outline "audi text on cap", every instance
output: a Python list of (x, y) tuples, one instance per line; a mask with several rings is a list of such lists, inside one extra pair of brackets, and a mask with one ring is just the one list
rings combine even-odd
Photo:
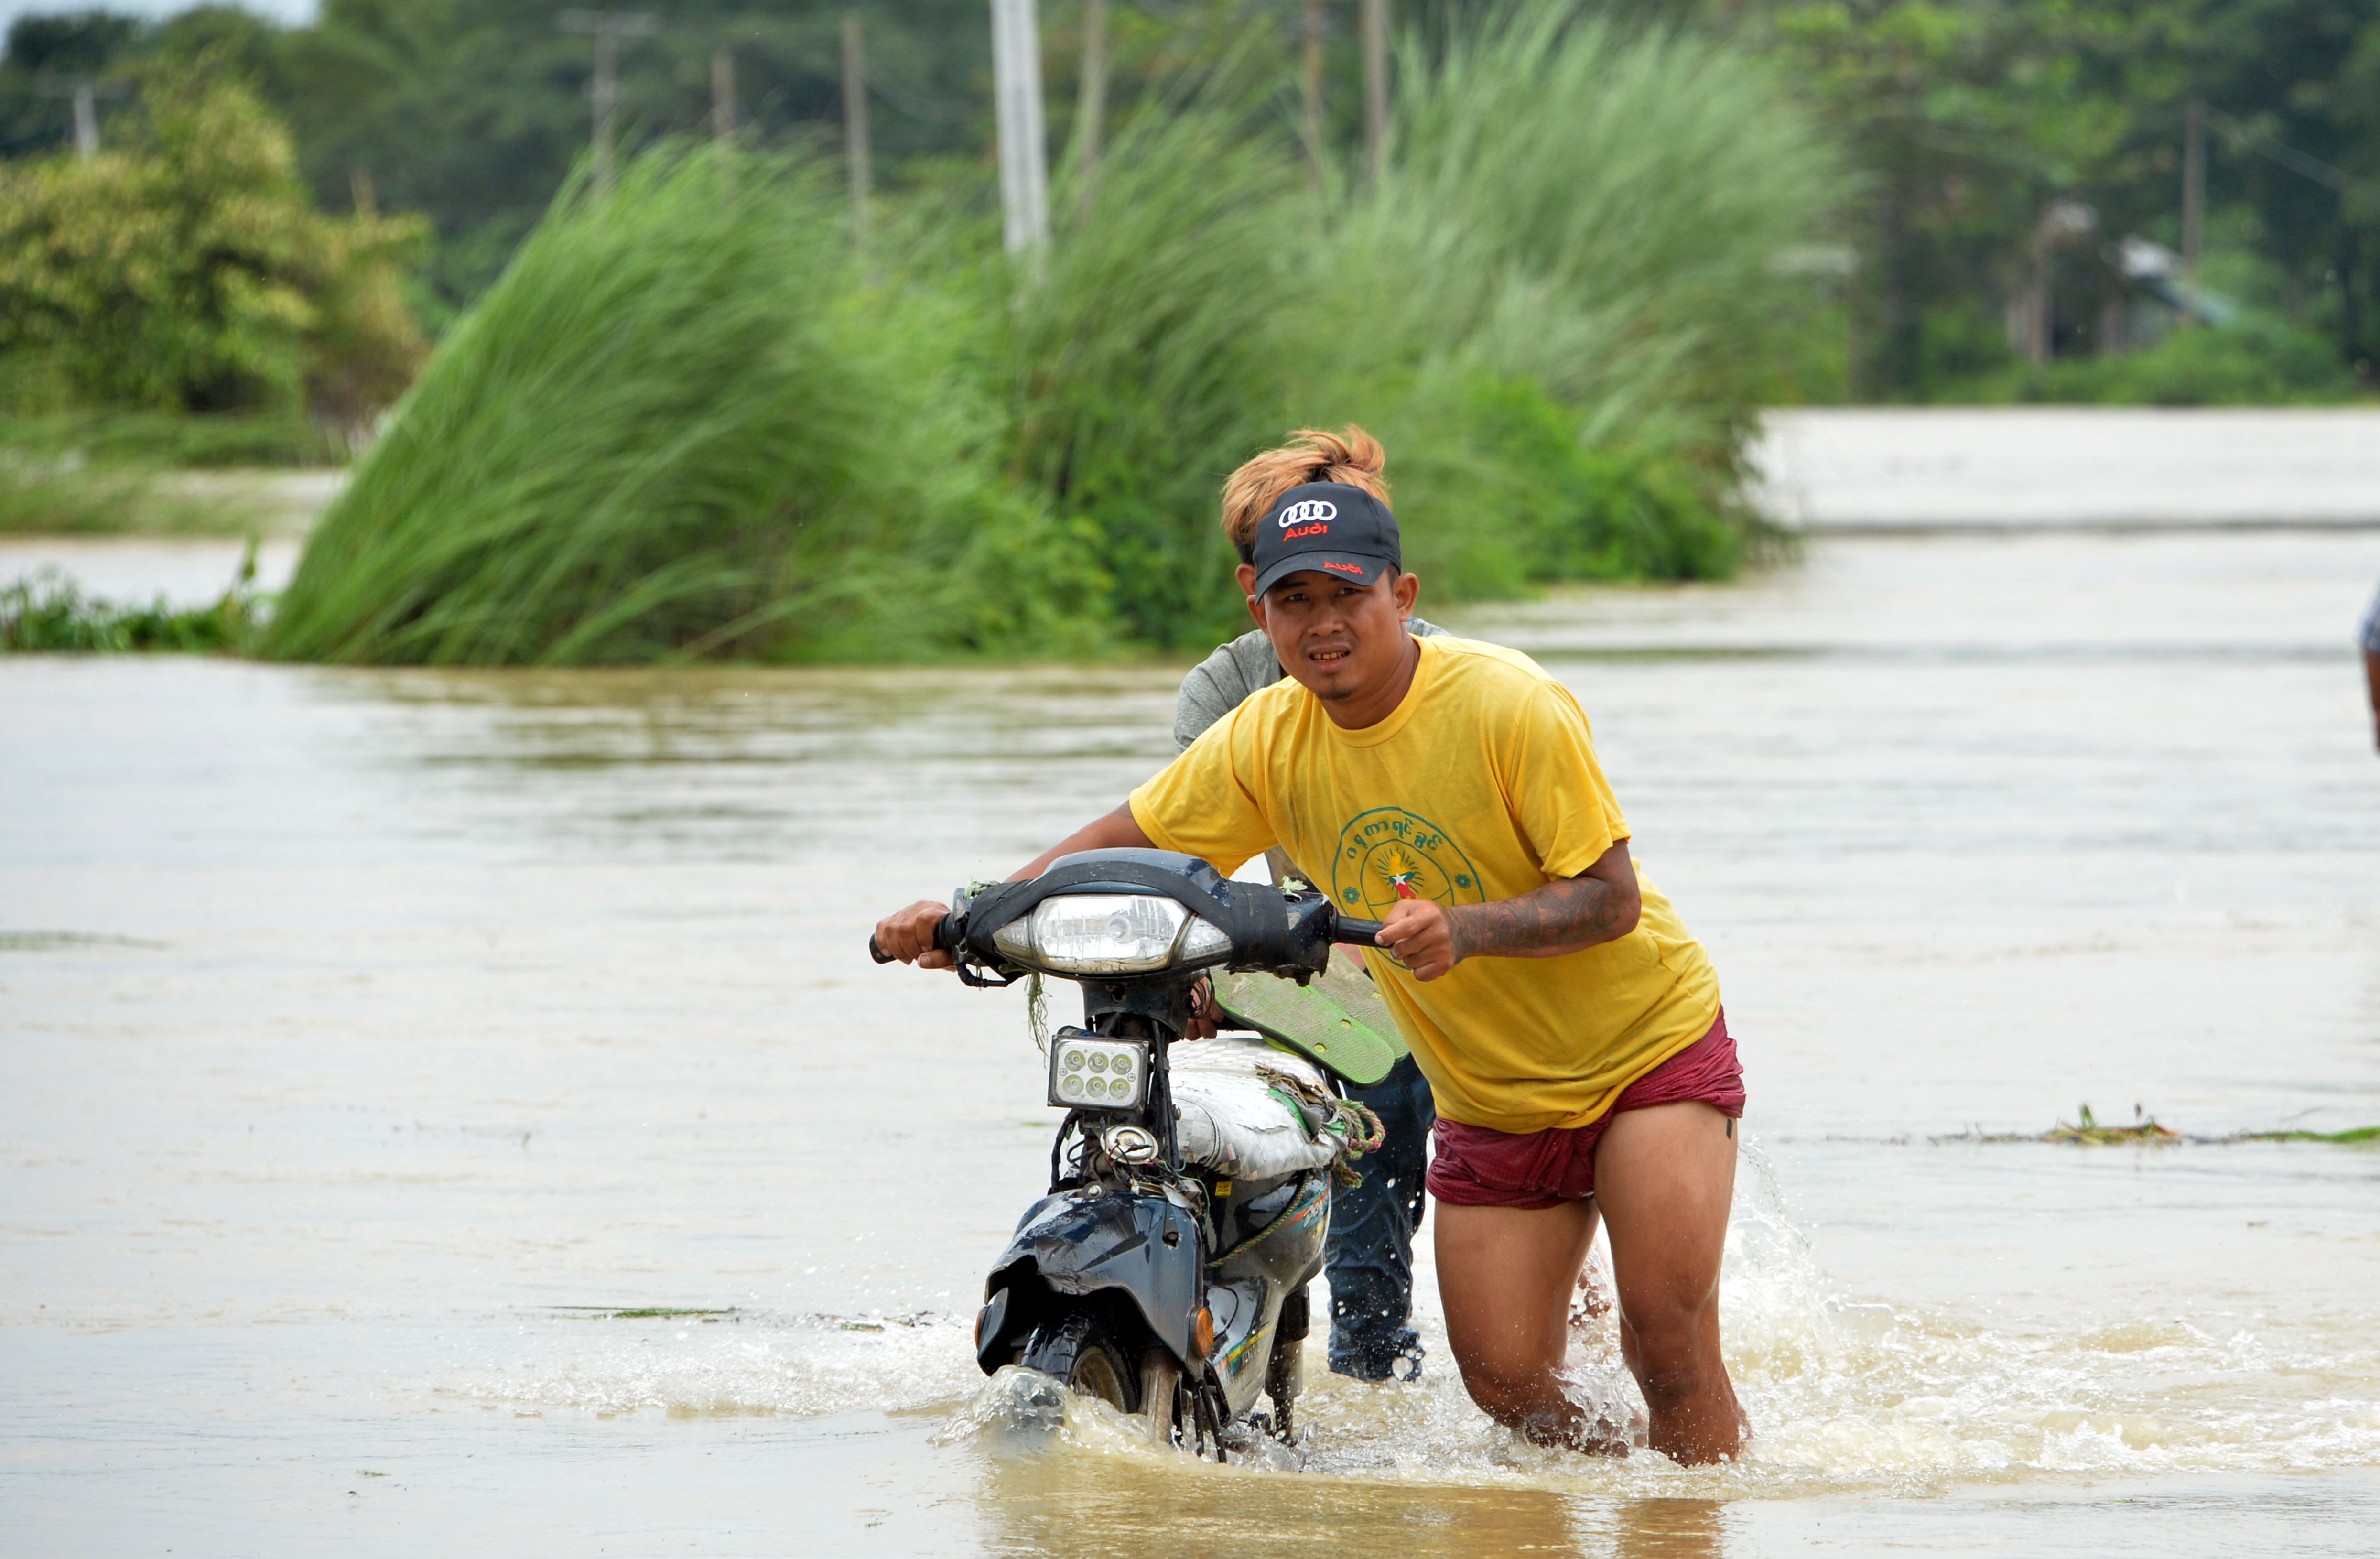
[(1384, 574), (1401, 573), (1401, 545), (1397, 523), (1387, 506), (1360, 488), (1340, 483), (1309, 483), (1293, 488), (1278, 497), (1257, 526), (1249, 560), (1257, 572), (1252, 593), (1261, 595), (1281, 579), (1302, 570), (1320, 571), (1368, 587)]

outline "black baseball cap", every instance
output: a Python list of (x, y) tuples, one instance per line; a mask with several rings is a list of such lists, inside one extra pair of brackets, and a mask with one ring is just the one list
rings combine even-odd
[(1251, 594), (1261, 595), (1286, 575), (1308, 569), (1329, 573), (1367, 587), (1384, 575), (1401, 572), (1401, 543), (1397, 523), (1387, 506), (1370, 494), (1350, 484), (1326, 482), (1304, 484), (1283, 493), (1258, 521), (1248, 558), (1257, 573)]

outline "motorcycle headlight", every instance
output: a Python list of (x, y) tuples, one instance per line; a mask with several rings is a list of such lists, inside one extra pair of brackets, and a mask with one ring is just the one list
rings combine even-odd
[(1029, 915), (1001, 928), (992, 938), (999, 951), (1025, 965), (1074, 974), (1120, 974), (1150, 972), (1179, 962), (1196, 962), (1230, 949), (1229, 934), (1170, 897), (1138, 895), (1085, 894), (1058, 895), (1043, 900)]
[(1138, 1042), (1099, 1036), (1061, 1034), (1053, 1037), (1050, 1047), (1049, 1104), (1070, 1109), (1136, 1110), (1146, 1097), (1148, 1071), (1148, 1047)]

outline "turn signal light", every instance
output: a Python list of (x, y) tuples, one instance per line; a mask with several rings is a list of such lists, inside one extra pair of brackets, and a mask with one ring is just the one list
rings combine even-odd
[(1211, 1309), (1202, 1307), (1195, 1319), (1192, 1339), (1194, 1350), (1193, 1363), (1202, 1361), (1211, 1354), (1215, 1340), (1215, 1325)]

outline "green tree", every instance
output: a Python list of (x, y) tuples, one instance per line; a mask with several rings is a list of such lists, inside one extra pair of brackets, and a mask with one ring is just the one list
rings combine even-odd
[(152, 79), (134, 133), (91, 160), (59, 153), (0, 165), (0, 354), (18, 403), (63, 402), (201, 411), (305, 404), (332, 418), (357, 421), (400, 393), (423, 348), (397, 290), (398, 268), (422, 236), (418, 218), (329, 218), (316, 210), (299, 178), (288, 134), (247, 89), (196, 67)]
[[(2182, 140), (2188, 103), (2204, 103), (2214, 129), (2209, 177), (2210, 229), (2239, 251), (2237, 271), (2270, 295), (2247, 298), (2326, 335), (2339, 359), (2366, 373), (2380, 347), (2375, 332), (2380, 164), (2380, 12), (2367, 0), (2121, 0), (2082, 6), (2069, 0), (1787, 0), (1766, 18), (1853, 146), (1869, 182), (1850, 233), (1860, 260), (1852, 298), (1858, 392), (1884, 398), (1925, 398), (2010, 360), (2002, 311), (2027, 283), (2034, 240), (2054, 201), (2080, 201), (2096, 214), (2096, 233), (2058, 250), (2058, 349), (2090, 351), (2095, 311), (2119, 288), (2110, 249), (2126, 234), (2179, 245)], [(2360, 195), (2322, 182), (2325, 165), (2365, 180)]]

